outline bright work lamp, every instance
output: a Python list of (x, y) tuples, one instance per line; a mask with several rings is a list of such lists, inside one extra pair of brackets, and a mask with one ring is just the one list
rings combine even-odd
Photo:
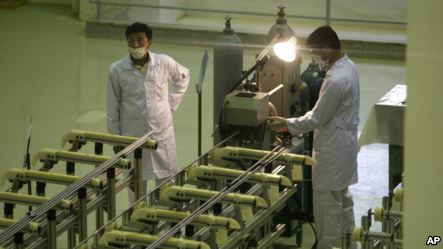
[(294, 37), (292, 37), (286, 41), (276, 43), (273, 47), (274, 53), (282, 60), (286, 62), (291, 62), (295, 60), (296, 56), (296, 47), (297, 39)]
[(234, 90), (251, 74), (256, 70), (260, 70), (261, 67), (268, 61), (270, 57), (268, 54), (272, 48), (276, 56), (282, 60), (286, 62), (291, 62), (295, 60), (296, 56), (296, 48), (297, 40), (294, 36), (285, 41), (278, 41), (282, 38), (277, 34), (273, 39), (262, 51), (257, 57), (256, 62), (248, 71), (244, 73), (240, 80), (234, 85), (230, 92)]

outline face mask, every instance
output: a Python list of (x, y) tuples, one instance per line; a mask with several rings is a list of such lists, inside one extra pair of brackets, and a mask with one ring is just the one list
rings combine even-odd
[(147, 53), (147, 49), (144, 47), (137, 48), (127, 47), (129, 48), (129, 52), (132, 58), (136, 59), (140, 59), (144, 57), (143, 56)]
[(321, 56), (317, 55), (313, 55), (312, 57), (314, 62), (319, 63), (317, 64), (323, 65), (325, 66), (329, 64), (328, 61), (329, 60), (324, 60)]

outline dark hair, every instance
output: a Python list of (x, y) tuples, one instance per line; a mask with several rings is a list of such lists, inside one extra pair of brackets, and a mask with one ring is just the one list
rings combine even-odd
[(143, 23), (136, 22), (128, 26), (127, 27), (125, 31), (126, 39), (131, 33), (140, 32), (144, 32), (149, 40), (151, 40), (153, 35), (152, 29), (147, 25)]
[(326, 25), (324, 26), (319, 27), (309, 35), (306, 45), (311, 49), (320, 48), (327, 46), (332, 49), (340, 50), (341, 46), (340, 41), (337, 34), (330, 26)]

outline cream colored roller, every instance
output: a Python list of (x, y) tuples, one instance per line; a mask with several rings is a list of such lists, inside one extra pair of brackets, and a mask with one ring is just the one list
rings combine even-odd
[[(116, 230), (104, 232), (104, 235), (100, 238), (99, 243), (100, 246), (113, 246), (117, 245), (121, 246), (140, 245), (146, 246), (152, 243), (157, 240), (159, 236), (140, 233), (122, 231)], [(170, 248), (193, 249), (210, 249), (210, 247), (205, 243), (198, 241), (182, 239), (174, 238), (170, 238), (163, 243), (162, 248)]]
[[(126, 146), (132, 144), (140, 138), (134, 137), (116, 135), (105, 133), (94, 132), (78, 130), (72, 130), (63, 136), (62, 141), (62, 147), (68, 142), (72, 143), (73, 142), (78, 142), (85, 143), (89, 141), (93, 142), (97, 142), (106, 144)], [(158, 145), (157, 141), (152, 139), (148, 139), (142, 146), (143, 148), (148, 149), (156, 150)]]
[[(193, 199), (201, 200), (205, 201), (218, 194), (218, 191), (213, 191), (201, 189), (192, 188), (177, 186), (171, 186), (160, 191), (160, 200), (165, 201), (187, 201)], [(267, 203), (261, 197), (249, 195), (240, 194), (232, 193), (227, 193), (221, 201), (227, 203), (235, 205), (244, 206), (255, 206), (265, 208), (267, 207)]]
[[(50, 198), (46, 197), (29, 195), (0, 191), (0, 200), (3, 202), (18, 204), (23, 205), (39, 206), (46, 202), (50, 200)], [(72, 201), (68, 200), (61, 200), (59, 204), (56, 207), (65, 211), (72, 211), (73, 207), (73, 205)]]
[(356, 227), (353, 229), (352, 236), (352, 241), (361, 241), (363, 233), (363, 229), (360, 227)]
[[(111, 157), (106, 156), (89, 154), (76, 152), (67, 151), (61, 150), (47, 149), (43, 149), (34, 155), (32, 161), (33, 166), (38, 160), (43, 161), (48, 160), (55, 163), (59, 161), (67, 161), (86, 164), (99, 165), (110, 159)], [(125, 169), (129, 169), (131, 165), (130, 160), (121, 158), (116, 162), (115, 166), (121, 168)]]
[[(189, 178), (193, 178), (209, 180), (220, 179), (226, 179), (233, 180), (241, 175), (246, 171), (225, 168), (210, 166), (197, 166), (199, 167), (194, 167), (190, 169), (187, 173)], [(285, 176), (263, 173), (252, 173), (246, 181), (253, 182), (257, 182), (267, 184), (276, 184), (288, 187), (292, 187), (291, 181)]]
[[(189, 212), (181, 212), (169, 210), (160, 209), (152, 208), (139, 208), (134, 211), (131, 217), (131, 222), (141, 222), (143, 223), (162, 220), (172, 222), (178, 222), (184, 219), (189, 216)], [(231, 218), (218, 216), (208, 215), (198, 215), (192, 222), (192, 224), (196, 225), (213, 227), (226, 229), (237, 230), (241, 230), (240, 224), (235, 220)]]
[(394, 199), (399, 202), (401, 202), (403, 200), (404, 192), (403, 188), (399, 188), (395, 190), (394, 195)]
[[(244, 148), (227, 146), (228, 147), (218, 148), (213, 150), (210, 154), (212, 158), (216, 160), (225, 159), (241, 159), (254, 160), (258, 160), (262, 158), (269, 153), (269, 151)], [(277, 157), (275, 161), (286, 164), (303, 164), (313, 166), (315, 162), (311, 157), (304, 155), (295, 154), (289, 153), (283, 153)]]
[(402, 219), (402, 215), (403, 216), (401, 211), (387, 210), (385, 210), (381, 207), (376, 207), (374, 210), (374, 220), (377, 221), (382, 221), (390, 219)]
[[(25, 181), (23, 182), (32, 181), (37, 181), (56, 184), (69, 185), (80, 179), (82, 177), (78, 176), (70, 175), (55, 173), (46, 172), (34, 170), (27, 170), (23, 168), (12, 168), (7, 171), (3, 176), (1, 180), (0, 184), (3, 185), (6, 179), (14, 181)], [(98, 189), (103, 189), (103, 181), (100, 179), (94, 178), (89, 182), (88, 186)]]
[[(38, 234), (41, 232), (41, 228), (40, 223), (33, 222), (29, 222), (31, 223), (28, 223), (25, 229), (26, 231), (31, 233)], [(13, 219), (0, 218), (0, 229), (4, 230), (5, 229), (17, 223), (17, 220)]]

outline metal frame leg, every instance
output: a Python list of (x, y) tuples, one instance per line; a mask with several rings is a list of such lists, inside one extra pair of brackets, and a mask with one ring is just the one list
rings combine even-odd
[(79, 241), (82, 241), (87, 238), (87, 192), (86, 188), (81, 188), (78, 190), (79, 208), (78, 213), (78, 217), (79, 227), (78, 225), (79, 231)]
[(50, 209), (47, 213), (47, 218), (48, 226), (47, 235), (48, 249), (57, 249), (57, 245), (56, 241), (57, 237), (56, 228), (56, 210), (54, 209)]
[[(69, 228), (67, 234), (67, 236), (68, 248), (72, 248), (76, 246), (76, 229), (74, 228)], [(75, 162), (68, 162), (70, 161), (66, 162), (66, 174), (69, 175), (75, 175)]]
[[(102, 205), (100, 205), (96, 210), (96, 228), (97, 230), (104, 225), (104, 210)], [(102, 155), (103, 153), (103, 144), (101, 143), (95, 143), (94, 150), (96, 155)], [(97, 191), (96, 194), (97, 196), (102, 193), (101, 191)]]
[(143, 197), (144, 193), (143, 178), (143, 172), (142, 153), (142, 149), (138, 148), (139, 149), (136, 149), (134, 153), (135, 163), (134, 178), (135, 182), (134, 186), (135, 192), (135, 199), (138, 200)]
[(115, 168), (112, 167), (107, 170), (107, 205), (108, 221), (114, 218), (116, 214), (116, 202), (115, 183)]
[(23, 242), (24, 244), (24, 237), (23, 233), (19, 232), (14, 235), (14, 248), (17, 249), (23, 249), (24, 247)]

